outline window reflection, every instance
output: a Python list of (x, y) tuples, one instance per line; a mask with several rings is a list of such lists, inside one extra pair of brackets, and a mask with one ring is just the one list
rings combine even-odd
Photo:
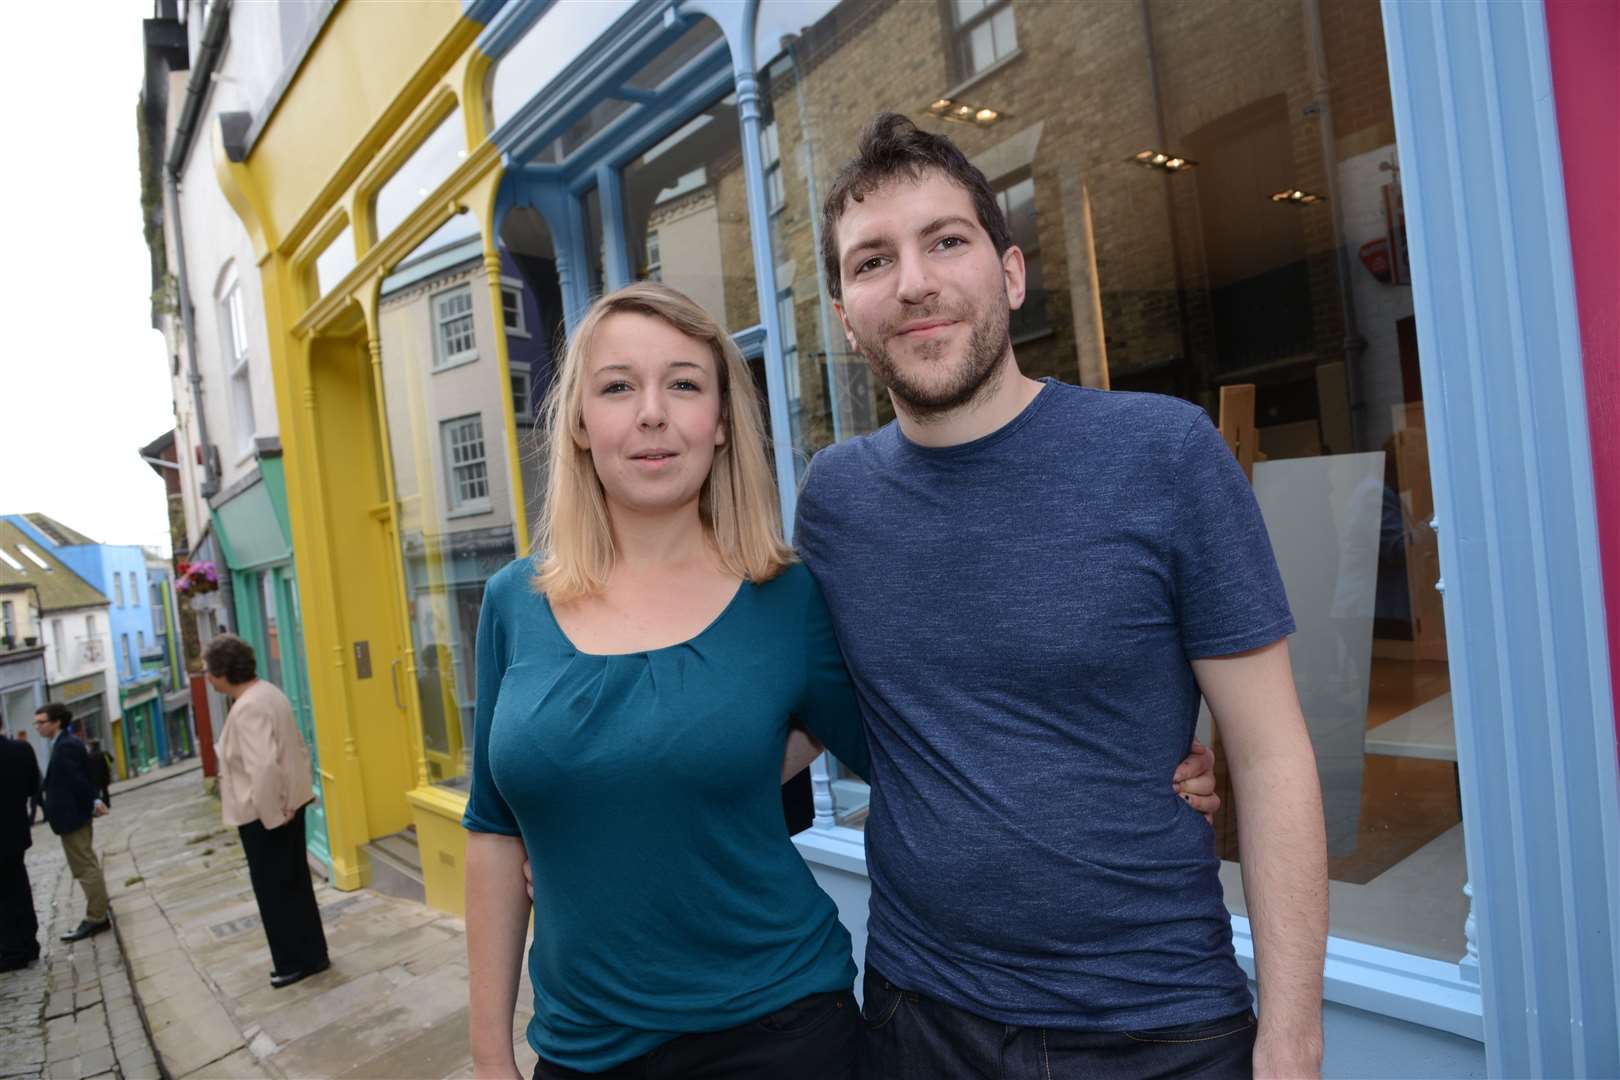
[(542, 217), (530, 207), (519, 207), (508, 213), (501, 224), (503, 317), (511, 379), (510, 383), (524, 497), (530, 514), (538, 512), (544, 488), (543, 456), (536, 416), (550, 384), (556, 358), (564, 342), (563, 300), (552, 236)]
[[(987, 176), (1027, 263), (1029, 296), (1010, 327), (1023, 371), (1087, 385), (1176, 395), (1204, 406), (1246, 457), (1300, 629), (1291, 642), (1297, 680), (1324, 785), (1335, 933), (1451, 961), (1461, 956), (1467, 902), (1447, 661), (1415, 326), (1382, 27), (1377, 6), (1346, 0), (1258, 5), (1242, 0), (1091, 5), (1082, 21), (1064, 4), (971, 0), (880, 8), (848, 0), (799, 34), (762, 80), (772, 209), (769, 225), (779, 287), (795, 448), (803, 454), (886, 423), (893, 410), (847, 345), (817, 279), (818, 204), (872, 114), (893, 108), (952, 138)], [(835, 766), (832, 786), (838, 820), (857, 827), (864, 819), (865, 785)], [(1221, 856), (1235, 861), (1240, 845), (1230, 790), (1217, 830)], [(1146, 148), (1191, 163), (1175, 170), (1137, 166), (1133, 156)], [(973, 103), (968, 122), (951, 122), (929, 108), (949, 97)], [(671, 280), (673, 238), (659, 228), (664, 280)], [(1236, 861), (1229, 863), (1228, 902), (1243, 911)], [(1294, 189), (1320, 196), (1315, 202), (1271, 197)]]
[(314, 261), (314, 276), (317, 296), (324, 296), (355, 267), (356, 259), (352, 229), (346, 225), (327, 245)]
[(465, 128), (457, 108), (447, 115), (390, 178), (381, 187), (374, 198), (373, 210), (377, 241), (387, 237), (410, 213), (413, 209), (445, 180), (466, 157)]
[(623, 186), (634, 278), (659, 280), (687, 294), (711, 312), (724, 325), (736, 331), (757, 324), (759, 319), (735, 94), (720, 99), (641, 154), (623, 172)]
[(397, 498), (396, 519), (411, 632), (411, 674), (422, 725), (430, 779), (462, 784), (470, 755), (474, 690), (474, 647), (478, 613), (485, 581), (516, 555), (516, 532), (504, 407), (511, 390), (501, 376), (494, 344), (504, 316), (495, 308), (485, 270), (483, 240), (469, 214), (454, 217), (399, 263), (381, 285), (379, 308), (385, 414)]
[(536, 94), (540, 92), (575, 58), (633, 6), (635, 0), (555, 0), (499, 62), (491, 77), (490, 89), (492, 130), (503, 124)]

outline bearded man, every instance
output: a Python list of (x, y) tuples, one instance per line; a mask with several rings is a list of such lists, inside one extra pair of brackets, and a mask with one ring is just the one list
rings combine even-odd
[[(1025, 266), (986, 178), (951, 142), (890, 113), (874, 119), (828, 194), (821, 229), (826, 276), (846, 337), (891, 393), (897, 422), (819, 452), (797, 504), (796, 546), (825, 593), (867, 724), (873, 782), (865, 846), (872, 890), (864, 987), (866, 1073), (885, 1078), (1189, 1075), (1313, 1075), (1319, 1070), (1321, 979), (1327, 920), (1325, 847), (1316, 765), (1291, 676), (1286, 637), (1295, 628), (1261, 517), (1244, 475), (1202, 409), (1174, 398), (1093, 390), (1021, 375), (1009, 337), (1010, 312), (1025, 300)], [(1257, 1025), (1245, 976), (1236, 961), (1210, 825), (1168, 783), (1191, 744), (1202, 695), (1219, 723), (1235, 793), (1261, 1006)]]

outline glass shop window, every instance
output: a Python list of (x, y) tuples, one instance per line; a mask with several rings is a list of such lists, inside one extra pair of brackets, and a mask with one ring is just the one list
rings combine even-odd
[[(1324, 790), (1334, 934), (1452, 962), (1465, 956), (1466, 879), (1448, 668), (1416, 328), (1385, 47), (1378, 5), (1349, 0), (1088, 5), (1084, 20), (1068, 4), (983, 0), (883, 6), (848, 0), (803, 31), (762, 83), (781, 175), (782, 208), (769, 225), (779, 281), (817, 281), (818, 204), (872, 114), (892, 108), (953, 139), (986, 175), (1029, 266), (1029, 295), (1009, 330), (1022, 371), (1094, 387), (1175, 395), (1205, 407), (1250, 475), (1299, 625), (1290, 651)], [(793, 323), (794, 448), (804, 455), (887, 422), (893, 409), (823, 302), (784, 306)], [(1231, 909), (1244, 912), (1234, 795), (1214, 827)], [(834, 763), (831, 785), (838, 822), (860, 827), (868, 789)], [(1221, 752), (1219, 726), (1204, 720), (1203, 734)]]
[(517, 441), (522, 487), (530, 515), (538, 512), (544, 487), (542, 433), (537, 424), (538, 411), (550, 384), (554, 362), (565, 342), (565, 323), (557, 254), (545, 219), (530, 207), (518, 207), (507, 213), (500, 226), (501, 232), (507, 354), (509, 364), (514, 415), (518, 424)]
[(346, 225), (325, 247), (315, 259), (313, 263), (315, 291), (317, 297), (325, 295), (355, 267), (356, 261), (352, 228)]
[(739, 330), (759, 322), (758, 306), (735, 95), (727, 94), (635, 158), (623, 172), (624, 200), (631, 266), (638, 280), (659, 280), (690, 296), (730, 329)]
[[(484, 260), (484, 240), (470, 213), (452, 218), (391, 269), (381, 284), (378, 312), (385, 422), (397, 498), (394, 515), (404, 574), (403, 590), (412, 633), (402, 679), (416, 700), (430, 780), (456, 787), (463, 786), (469, 763), (475, 690), (475, 635), (484, 582), (518, 554), (515, 523), (524, 510), (514, 497), (508, 438), (502, 420), (511, 388), (491, 354), (475, 364), (458, 360), (504, 330), (504, 304), (497, 306)], [(519, 276), (503, 255), (502, 278)]]
[(398, 227), (420, 203), (446, 180), (467, 155), (465, 126), (458, 107), (445, 117), (378, 190), (373, 200), (373, 218), (376, 229), (375, 237), (379, 242)]

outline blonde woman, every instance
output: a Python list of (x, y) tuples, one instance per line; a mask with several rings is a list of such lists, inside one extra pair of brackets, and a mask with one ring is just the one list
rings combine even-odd
[(835, 1078), (851, 1074), (857, 1034), (850, 938), (786, 835), (779, 786), (817, 751), (793, 717), (859, 772), (868, 760), (859, 714), (820, 593), (781, 539), (758, 402), (742, 357), (724, 330), (692, 301), (661, 285), (643, 282), (604, 297), (581, 319), (548, 401), (549, 480), (535, 557), (504, 568), (487, 586), (477, 644), (477, 716), (466, 869), (472, 1040), (478, 1076), (516, 1076), (511, 1029), (529, 907), (522, 864), (532, 857), (536, 917), (530, 971), (536, 999), (528, 1040), (541, 1057), (535, 1076), (612, 1075), (689, 1075)]
[[(548, 398), (549, 477), (534, 557), (505, 567), (487, 586), (478, 633), (475, 762), (465, 824), (471, 1039), (478, 1077), (517, 1077), (511, 1032), (529, 910), (524, 864), (532, 858), (535, 938), (528, 962), (536, 1002), (527, 1040), (540, 1056), (534, 1077), (682, 1077), (834, 1080), (854, 1074), (858, 1032), (850, 937), (785, 833), (779, 787), (825, 745), (863, 776), (869, 761), (858, 709), (819, 589), (782, 540), (757, 395), (740, 354), (724, 329), (688, 298), (662, 285), (641, 282), (598, 299), (576, 328)], [(1197, 797), (1213, 789), (1209, 775), (1177, 785)], [(1190, 759), (1191, 772), (1208, 774), (1208, 762)]]

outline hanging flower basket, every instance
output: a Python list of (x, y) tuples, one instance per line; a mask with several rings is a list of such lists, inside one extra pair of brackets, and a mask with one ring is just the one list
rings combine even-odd
[(182, 561), (177, 566), (178, 576), (175, 587), (178, 595), (190, 597), (214, 591), (219, 588), (219, 575), (214, 563), (209, 561), (186, 562)]

